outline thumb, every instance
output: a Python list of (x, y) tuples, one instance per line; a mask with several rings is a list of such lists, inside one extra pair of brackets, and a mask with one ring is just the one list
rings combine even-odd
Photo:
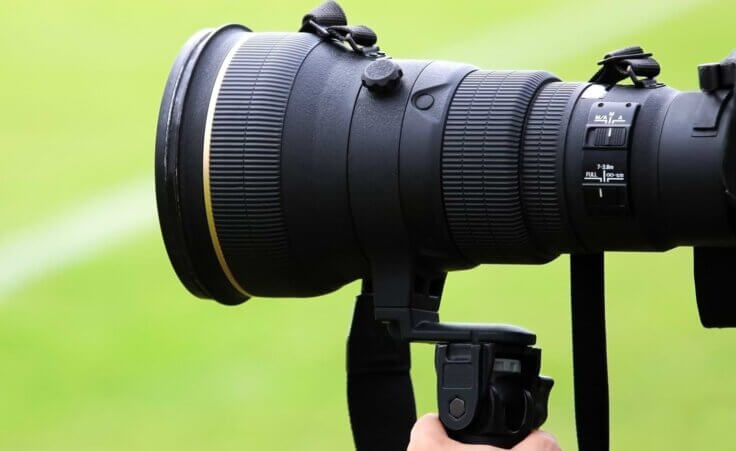
[[(411, 431), (410, 443), (407, 451), (508, 451), (493, 446), (464, 444), (453, 440), (447, 436), (446, 432), (437, 414), (427, 414), (418, 420)], [(510, 451), (561, 451), (554, 437), (546, 432), (536, 431)]]
[(547, 432), (539, 431), (535, 431), (527, 437), (520, 443), (513, 448), (512, 451), (562, 451), (555, 437)]
[(410, 441), (407, 451), (507, 451), (498, 448), (482, 445), (468, 445), (453, 440), (449, 438), (437, 414), (426, 414), (416, 422), (411, 432)]

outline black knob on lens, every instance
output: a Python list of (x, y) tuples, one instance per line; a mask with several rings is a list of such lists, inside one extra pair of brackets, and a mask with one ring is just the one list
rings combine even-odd
[(362, 82), (364, 86), (372, 92), (377, 93), (386, 94), (394, 90), (398, 85), (403, 73), (399, 65), (394, 61), (390, 59), (379, 59), (366, 66), (362, 75)]

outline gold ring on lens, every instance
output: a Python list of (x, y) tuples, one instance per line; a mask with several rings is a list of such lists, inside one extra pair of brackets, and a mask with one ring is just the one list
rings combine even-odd
[(232, 60), (239, 49), (252, 34), (249, 31), (241, 40), (237, 42), (229, 52), (223, 62), (216, 78), (208, 108), (204, 138), (203, 157), (203, 181), (204, 201), (208, 226), (212, 243), (216, 256), (223, 271), (228, 280), (234, 289), (245, 296), (251, 296), (241, 285), (233, 274), (228, 265), (218, 238), (215, 223), (212, 205), (210, 185), (210, 156), (211, 136), (214, 117), (217, 102), (224, 78)]

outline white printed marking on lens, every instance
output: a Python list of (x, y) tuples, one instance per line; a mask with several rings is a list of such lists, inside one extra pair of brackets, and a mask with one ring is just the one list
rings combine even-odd
[(588, 99), (599, 99), (604, 98), (608, 91), (605, 86), (597, 84), (593, 84), (586, 89), (581, 96), (581, 98)]
[[(63, 214), (0, 239), (0, 299), (30, 283), (66, 266), (83, 260), (153, 228), (156, 223), (154, 191), (152, 177), (144, 179), (136, 179), (121, 187), (95, 197)], [(669, 2), (641, 2), (630, 0), (621, 0), (614, 9), (607, 3), (587, 3), (588, 17), (605, 18), (605, 23), (616, 23), (615, 34), (599, 30), (601, 20), (578, 20), (581, 10), (579, 4), (572, 4), (550, 15), (528, 16), (523, 19), (478, 35), (438, 50), (429, 46), (425, 56), (435, 59), (450, 59), (458, 61), (470, 58), (484, 60), (489, 68), (498, 67), (499, 62), (508, 69), (514, 66), (541, 68), (550, 64), (560, 64), (574, 56), (614, 41), (623, 35), (633, 33), (655, 23), (666, 22), (704, 3), (697, 0), (684, 0)]]
[(153, 176), (135, 180), (117, 188), (107, 191), (48, 221), (24, 228), (19, 232), (0, 238), (0, 299), (23, 286), (59, 269), (92, 256), (112, 246), (133, 238), (143, 231), (152, 229), (156, 223), (156, 213)]

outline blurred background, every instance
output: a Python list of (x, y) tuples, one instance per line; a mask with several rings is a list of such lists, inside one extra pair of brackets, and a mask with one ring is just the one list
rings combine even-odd
[[(3, 161), (0, 170), (0, 450), (256, 449), (345, 450), (352, 447), (345, 397), (344, 346), (357, 284), (316, 300), (256, 299), (234, 309), (195, 299), (181, 286), (168, 262), (156, 220), (153, 193), (153, 150), (156, 118), (165, 78), (179, 48), (195, 30), (227, 22), (242, 22), (257, 31), (297, 30), (301, 16), (320, 0), (242, 1), (4, 1), (0, 21), (0, 135)], [(696, 64), (720, 60), (736, 45), (732, 0), (697, 0), (592, 2), (573, 0), (509, 2), (469, 1), (440, 2), (381, 0), (368, 1), (342, 0), (351, 22), (370, 25), (380, 34), (379, 44), (396, 57), (454, 59), (489, 68), (544, 68), (567, 80), (589, 79), (605, 52), (637, 43), (654, 52), (663, 67), (662, 81), (681, 89), (697, 88)], [(705, 330), (699, 325), (692, 282), (690, 249), (658, 255), (609, 254), (607, 279), (613, 450), (734, 450), (732, 429), (736, 422), (736, 331)], [(544, 351), (544, 372), (556, 379), (546, 428), (558, 436), (565, 450), (575, 450), (569, 319), (567, 258), (542, 267), (489, 266), (449, 276), (441, 312), (444, 321), (511, 322), (536, 331)], [(420, 413), (436, 410), (432, 346), (415, 344), (413, 372)]]

